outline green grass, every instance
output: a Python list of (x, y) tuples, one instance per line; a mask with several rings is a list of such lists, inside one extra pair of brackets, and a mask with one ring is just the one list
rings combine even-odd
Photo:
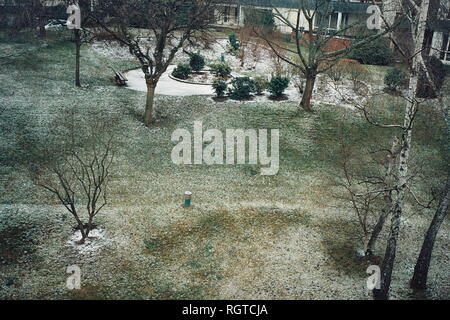
[[(177, 97), (156, 96), (156, 107), (163, 116), (150, 130), (143, 126), (140, 120), (145, 99), (145, 93), (115, 87), (109, 65), (118, 70), (125, 70), (137, 65), (134, 61), (106, 58), (87, 46), (83, 46), (81, 71), (83, 88), (75, 89), (73, 81), (74, 45), (64, 37), (51, 36), (46, 42), (28, 39), (18, 42), (2, 38), (0, 46), (23, 46), (24, 42), (37, 49), (0, 65), (0, 129), (2, 137), (0, 148), (0, 172), (3, 183), (0, 189), (0, 202), (4, 208), (0, 220), (17, 229), (23, 216), (43, 230), (50, 228), (34, 255), (40, 257), (38, 279), (51, 282), (39, 290), (41, 296), (53, 298), (89, 299), (93, 298), (156, 299), (266, 297), (260, 292), (266, 292), (269, 297), (303, 298), (305, 293), (285, 294), (283, 281), (295, 273), (295, 279), (302, 279), (303, 271), (292, 264), (292, 271), (278, 271), (279, 263), (272, 264), (286, 247), (294, 254), (283, 257), (286, 261), (293, 257), (298, 264), (313, 258), (301, 252), (290, 241), (301, 241), (305, 247), (324, 255), (328, 265), (317, 271), (330, 277), (336, 272), (354, 277), (356, 284), (365, 282), (364, 264), (354, 259), (354, 249), (360, 245), (355, 239), (355, 222), (351, 213), (339, 216), (334, 201), (330, 176), (339, 174), (340, 148), (342, 141), (363, 153), (374, 148), (386, 148), (397, 131), (381, 129), (371, 126), (355, 112), (338, 106), (316, 106), (316, 113), (298, 112), (296, 103), (225, 103), (219, 107), (203, 96)], [(53, 197), (32, 184), (22, 164), (27, 158), (19, 141), (24, 135), (45, 143), (49, 123), (67, 108), (76, 109), (79, 122), (101, 115), (103, 120), (121, 118), (115, 129), (119, 138), (117, 159), (112, 173), (108, 205), (97, 220), (119, 244), (100, 252), (101, 257), (90, 264), (83, 264), (86, 274), (97, 274), (89, 278), (82, 292), (69, 294), (52, 289), (51, 285), (65, 280), (58, 272), (72, 256), (63, 245), (70, 234), (69, 217), (62, 219), (63, 209)], [(203, 129), (252, 128), (280, 129), (280, 170), (277, 176), (259, 176), (259, 166), (175, 166), (169, 157), (172, 149), (171, 134), (177, 127), (192, 130), (194, 121), (203, 121)], [(415, 133), (413, 160), (418, 165), (426, 161), (422, 175), (439, 182), (445, 169), (442, 124), (436, 112), (427, 106), (419, 113)], [(377, 99), (374, 109), (380, 122), (401, 122), (403, 102), (398, 98), (383, 95)], [(44, 205), (46, 214), (40, 216), (33, 207), (19, 207), (18, 215), (5, 208), (9, 205)], [(181, 208), (182, 196), (185, 190), (193, 191), (193, 206), (189, 209)], [(265, 288), (264, 281), (275, 281), (277, 288)], [(19, 265), (9, 271), (18, 277), (21, 269)], [(308, 288), (309, 282), (296, 282), (295, 286)], [(417, 186), (426, 193), (426, 184)], [(295, 262), (285, 262), (286, 267)]]

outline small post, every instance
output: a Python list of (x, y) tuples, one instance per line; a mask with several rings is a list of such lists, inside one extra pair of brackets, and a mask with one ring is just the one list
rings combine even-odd
[(184, 195), (184, 200), (183, 207), (190, 207), (191, 205), (192, 192), (188, 191), (186, 191)]

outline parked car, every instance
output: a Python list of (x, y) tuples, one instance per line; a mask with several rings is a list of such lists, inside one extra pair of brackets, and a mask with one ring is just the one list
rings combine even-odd
[(67, 26), (67, 20), (57, 19), (51, 19), (53, 20), (49, 20), (45, 26), (46, 31), (47, 30), (51, 29), (55, 29), (66, 28)]

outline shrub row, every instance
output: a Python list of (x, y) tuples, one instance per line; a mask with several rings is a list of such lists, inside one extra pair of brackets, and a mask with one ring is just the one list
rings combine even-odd
[(213, 87), (216, 93), (217, 97), (224, 97), (225, 93), (228, 88), (228, 96), (233, 99), (240, 100), (247, 99), (254, 93), (261, 94), (266, 88), (273, 96), (278, 97), (282, 96), (289, 84), (289, 79), (282, 77), (273, 77), (269, 83), (265, 78), (261, 77), (257, 77), (254, 79), (247, 77), (237, 77), (232, 80), (229, 89), (226, 82), (222, 79), (216, 79), (213, 84)]

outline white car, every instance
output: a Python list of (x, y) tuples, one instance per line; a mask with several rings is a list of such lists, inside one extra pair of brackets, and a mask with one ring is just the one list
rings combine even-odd
[(67, 20), (57, 19), (52, 19), (54, 20), (50, 20), (45, 26), (46, 31), (47, 30), (51, 29), (55, 29), (66, 28), (67, 26)]

